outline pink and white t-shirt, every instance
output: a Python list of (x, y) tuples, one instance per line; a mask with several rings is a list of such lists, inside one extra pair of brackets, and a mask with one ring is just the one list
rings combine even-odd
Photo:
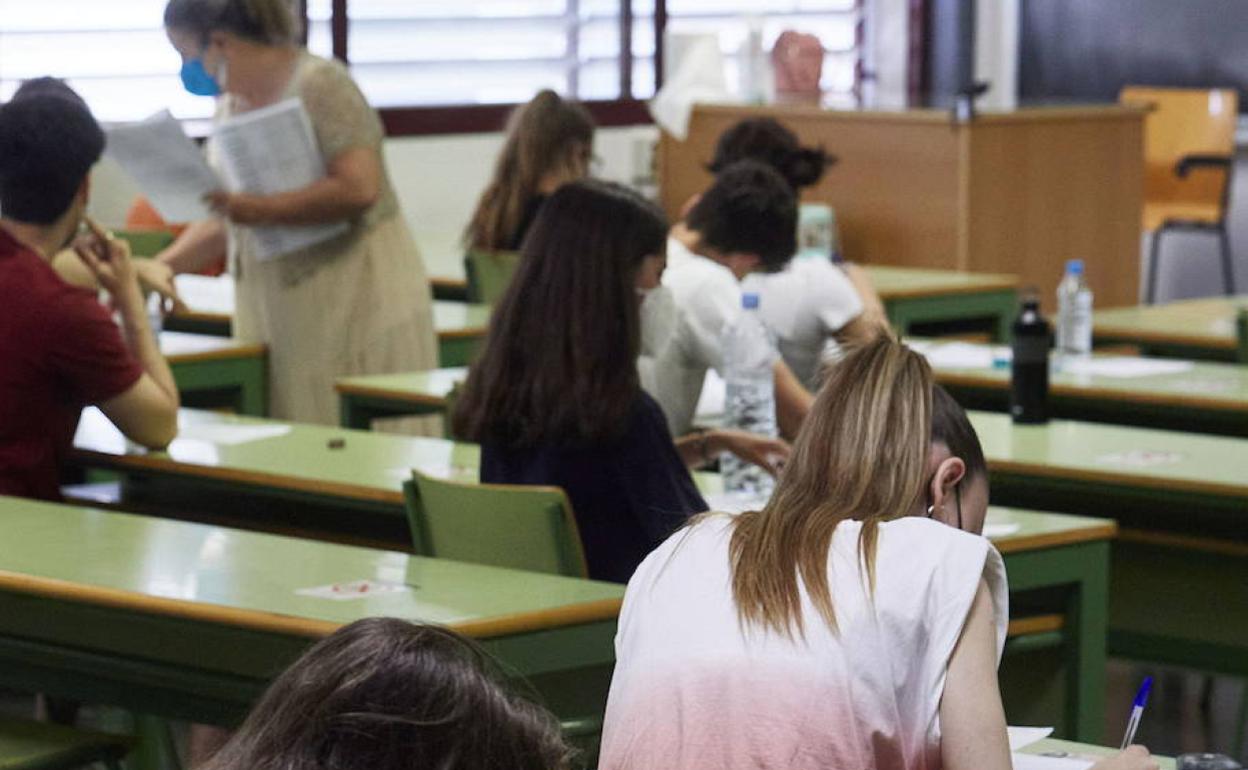
[(719, 514), (673, 535), (641, 564), (628, 585), (616, 639), (617, 662), (607, 707), (599, 768), (603, 770), (815, 770), (936, 770), (941, 767), (939, 708), (948, 664), (982, 576), (993, 595), (999, 655), (1009, 614), (1003, 559), (986, 539), (927, 519), (908, 517), (880, 524), (875, 595), (870, 599), (858, 554), (859, 522), (843, 522), (835, 531), (829, 554), (829, 576), (839, 632), (829, 630), (803, 591), (804, 638), (789, 639), (770, 631), (742, 630), (732, 596), (728, 552), (732, 518)]

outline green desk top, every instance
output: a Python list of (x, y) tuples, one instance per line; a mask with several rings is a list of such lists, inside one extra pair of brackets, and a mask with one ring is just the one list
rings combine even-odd
[(1094, 336), (1101, 341), (1115, 341), (1139, 343), (1170, 344), (1233, 350), (1236, 346), (1235, 316), (1239, 307), (1248, 306), (1248, 295), (1230, 298), (1222, 297), (1180, 301), (1161, 305), (1125, 307), (1101, 310), (1094, 312)]
[(1015, 275), (964, 272), (949, 270), (906, 268), (875, 265), (863, 266), (883, 301), (913, 298), (1007, 290), (1016, 290), (1019, 280)]
[[(1144, 366), (1166, 367), (1173, 370), (1126, 377), (1092, 373), (1053, 372), (1050, 379), (1051, 393), (1058, 396), (1134, 402), (1168, 406), (1248, 412), (1248, 367), (1220, 363), (1147, 359), (1138, 362)], [(995, 351), (1008, 350), (993, 346), (959, 342), (945, 343), (923, 340), (909, 340), (911, 346), (928, 356), (939, 381), (946, 384), (1008, 390), (1010, 382), (1009, 367), (993, 367), (990, 362)], [(1136, 358), (1097, 355), (1095, 361), (1133, 363)], [(982, 363), (974, 363), (973, 358), (983, 358)]]
[[(1085, 744), (1051, 738), (1042, 740), (1022, 749), (1020, 753), (1031, 754), (1037, 754), (1055, 753), (1076, 756), (1100, 758), (1117, 754), (1119, 750), (1114, 748), (1089, 744)], [(1172, 757), (1153, 756), (1162, 770), (1174, 770), (1176, 763)]]
[(187, 361), (217, 359), (250, 358), (264, 356), (265, 349), (263, 345), (245, 343), (226, 337), (165, 331), (159, 333), (159, 344), (161, 351), (171, 364)]
[(1193, 492), (1248, 499), (1248, 441), (1237, 438), (1058, 420), (1036, 426), (1014, 425), (1008, 415), (973, 411), (969, 415), (983, 445), (988, 464), (994, 469), (1020, 471), (1046, 477), (1122, 483), (1137, 487)]
[[(228, 322), (233, 317), (235, 305), (233, 278), (229, 276), (209, 277), (189, 274), (177, 276), (177, 289), (189, 310), (188, 317)], [(433, 308), (435, 330), (441, 336), (481, 336), (487, 330), (490, 311), (488, 306), (454, 302), (434, 301)]]
[[(0, 589), (95, 602), (119, 603), (159, 614), (204, 616), (208, 612), (217, 622), (308, 636), (320, 636), (363, 616), (391, 616), (452, 626), (476, 636), (492, 636), (616, 617), (624, 586), (216, 527), (0, 496)], [(370, 593), (355, 591), (349, 600), (299, 594), (304, 589), (338, 585), (344, 594), (351, 581), (375, 581)]]
[[(445, 477), (476, 481), (479, 462), (479, 447), (437, 439), (402, 436), (310, 425), (275, 422), (263, 419), (184, 409), (179, 414), (179, 436), (165, 452), (150, 452), (128, 443), (117, 429), (95, 408), (85, 409), (74, 441), (76, 450), (92, 458), (93, 464), (136, 470), (149, 470), (300, 491), (334, 497), (371, 500), (402, 505), (402, 485), (414, 468)], [(337, 439), (343, 446), (335, 448)]]
[(371, 375), (341, 378), (336, 381), (336, 389), (341, 393), (381, 396), (395, 400), (423, 404), (442, 405), (452, 388), (466, 379), (468, 369), (461, 367), (425, 371), (382, 375)]

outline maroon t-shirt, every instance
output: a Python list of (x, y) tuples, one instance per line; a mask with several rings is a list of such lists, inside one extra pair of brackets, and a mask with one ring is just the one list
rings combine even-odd
[(82, 407), (117, 397), (137, 382), (144, 372), (125, 343), (109, 312), (98, 302), (94, 292), (66, 284), (42, 257), (0, 230), (0, 494), (59, 500), (59, 466), (70, 447)]

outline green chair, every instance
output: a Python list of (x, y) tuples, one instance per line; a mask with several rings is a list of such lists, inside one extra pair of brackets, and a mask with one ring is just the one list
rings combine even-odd
[(468, 278), (468, 296), (470, 302), (494, 305), (506, 290), (519, 263), (520, 255), (515, 252), (502, 251), (494, 252), (478, 250), (470, 250), (465, 258), (465, 267)]
[(406, 506), (415, 552), (423, 555), (481, 564), (576, 577), (586, 577), (588, 573), (577, 526), (570, 503), (562, 489), (552, 487), (466, 483), (438, 479), (414, 470), (412, 479), (405, 484)]
[(140, 257), (154, 257), (175, 241), (174, 235), (166, 230), (127, 229), (113, 230), (114, 236), (126, 241), (130, 247), (132, 255)]
[(130, 737), (90, 732), (52, 724), (2, 717), (0, 721), (0, 770), (69, 770), (100, 762), (111, 770), (121, 770), (121, 760), (130, 752), (134, 742)]

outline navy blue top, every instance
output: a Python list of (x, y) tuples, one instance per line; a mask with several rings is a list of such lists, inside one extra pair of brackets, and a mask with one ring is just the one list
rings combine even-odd
[(543, 446), (509, 450), (489, 443), (482, 444), (480, 479), (483, 483), (547, 485), (564, 488), (573, 506), (591, 578), (626, 583), (645, 556), (685, 522), (689, 515), (708, 510), (675, 448), (666, 421), (657, 403), (642, 391), (630, 412), (628, 427), (620, 439), (598, 446)]

